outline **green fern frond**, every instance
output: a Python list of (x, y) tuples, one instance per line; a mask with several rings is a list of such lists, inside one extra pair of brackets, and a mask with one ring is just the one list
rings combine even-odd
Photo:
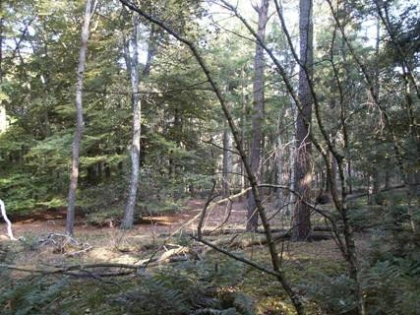
[(236, 292), (235, 294), (235, 298), (233, 304), (236, 309), (241, 313), (239, 314), (247, 315), (251, 315), (255, 314), (255, 302), (250, 296), (240, 292)]

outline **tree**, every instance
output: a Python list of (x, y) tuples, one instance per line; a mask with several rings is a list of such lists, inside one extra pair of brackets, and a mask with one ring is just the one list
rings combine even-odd
[(0, 198), (0, 213), (7, 225), (7, 233), (10, 240), (16, 240), (16, 239), (13, 234), (12, 228), (12, 224), (7, 215), (4, 202)]
[[(261, 165), (263, 145), (263, 131), (262, 124), (264, 117), (264, 67), (264, 49), (257, 41), (254, 62), (254, 79), (253, 90), (254, 102), (252, 112), (252, 123), (251, 158), (251, 167), (253, 174), (255, 174), (257, 182), (260, 183), (262, 176), (262, 165)], [(261, 0), (260, 6), (254, 6), (254, 8), (258, 14), (258, 27), (257, 34), (261, 41), (265, 41), (265, 36), (268, 19), (269, 0)], [(248, 196), (247, 228), (246, 226), (247, 231), (256, 231), (258, 226), (258, 213), (256, 210), (255, 198), (252, 192), (250, 192)]]
[[(259, 217), (260, 216), (265, 235), (267, 240), (272, 266), (274, 272), (269, 271), (268, 273), (276, 277), (291, 300), (298, 314), (300, 315), (305, 313), (304, 306), (300, 297), (291, 286), (281, 265), (280, 260), (272, 234), (269, 220), (261, 201), (256, 177), (252, 171), (251, 167), (247, 160), (247, 156), (241, 141), (239, 132), (228, 107), (226, 101), (205, 60), (194, 43), (194, 42), (183, 36), (179, 33), (157, 18), (151, 15), (127, 0), (119, 0), (123, 5), (136, 12), (149, 21), (159, 26), (188, 48), (204, 73), (212, 90), (216, 96), (231, 130), (236, 147), (246, 170), (248, 178), (254, 197)], [(224, 5), (237, 14), (235, 8), (226, 2), (222, 1)], [(255, 267), (255, 263), (242, 259), (242, 260)], [(201, 236), (201, 231), (198, 231), (198, 235)], [(205, 242), (200, 236), (199, 240)], [(264, 44), (259, 39), (259, 44)]]
[(79, 161), (80, 145), (84, 129), (83, 108), (83, 83), (87, 50), (89, 35), (89, 28), (91, 19), (95, 9), (96, 1), (94, 0), (86, 0), (86, 5), (85, 10), (84, 21), (81, 34), (81, 44), (79, 56), (79, 62), (77, 70), (76, 97), (75, 104), (76, 102), (76, 116), (77, 120), (76, 125), (76, 130), (74, 135), (73, 144), (72, 166), (68, 199), (68, 203), (66, 223), (66, 233), (71, 236), (74, 232), (75, 214), (76, 193), (79, 175)]
[[(122, 224), (122, 229), (127, 229), (132, 228), (134, 216), (134, 211), (136, 203), (139, 178), (140, 156), (141, 123), (141, 107), (139, 91), (139, 74), (138, 57), (139, 51), (138, 42), (139, 40), (138, 35), (139, 19), (138, 15), (133, 15), (133, 26), (131, 43), (132, 51), (132, 55), (127, 56), (126, 59), (128, 61), (132, 88), (133, 125), (131, 150), (130, 151), (132, 166), (130, 181), (129, 193)], [(128, 50), (125, 54), (129, 54)]]
[(311, 232), (311, 225), (310, 216), (311, 210), (303, 201), (309, 201), (312, 181), (311, 154), (311, 143), (310, 132), (313, 101), (309, 85), (312, 76), (313, 60), (313, 33), (312, 10), (312, 0), (300, 0), (299, 13), (300, 47), (299, 96), (301, 107), (298, 114), (296, 126), (296, 143), (297, 149), (295, 165), (295, 190), (301, 197), (296, 199), (296, 206), (293, 213), (292, 220), (292, 241), (303, 241), (308, 240)]

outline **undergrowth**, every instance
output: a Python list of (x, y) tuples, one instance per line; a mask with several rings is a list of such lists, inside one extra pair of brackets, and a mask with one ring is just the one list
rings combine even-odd
[(242, 279), (241, 268), (234, 268), (228, 261), (220, 263), (215, 267), (214, 262), (202, 261), (179, 263), (172, 266), (162, 267), (152, 272), (140, 271), (135, 277), (112, 279), (95, 279), (94, 274), (88, 279), (76, 279), (65, 276), (46, 274), (42, 275), (14, 276), (6, 269), (0, 269), (3, 284), (0, 288), (0, 313), (6, 315), (17, 314), (21, 315), (40, 314), (151, 314), (155, 315), (210, 314), (242, 314), (246, 315), (255, 314), (255, 307), (254, 300), (248, 295), (240, 291), (238, 287), (232, 284), (233, 280), (237, 282)]

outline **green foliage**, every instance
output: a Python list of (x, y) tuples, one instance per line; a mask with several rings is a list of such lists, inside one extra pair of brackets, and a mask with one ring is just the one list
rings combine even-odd
[(25, 233), (22, 238), (19, 239), (20, 243), (22, 244), (24, 249), (28, 251), (34, 251), (38, 249), (39, 249), (40, 243), (40, 241), (39, 236), (36, 235), (30, 232), (26, 233)]
[(346, 314), (355, 310), (357, 306), (354, 294), (355, 284), (346, 274), (332, 275), (327, 275), (319, 273), (315, 273), (307, 279), (300, 286), (309, 297), (315, 301), (331, 314)]
[(24, 172), (24, 169), (13, 173), (0, 179), (0, 192), (5, 203), (8, 211), (12, 212), (30, 210), (38, 208), (41, 206), (40, 200), (48, 201), (48, 199), (58, 195), (56, 194), (58, 183), (51, 182), (49, 176), (43, 175), (34, 176), (31, 172)]
[(55, 281), (41, 276), (35, 276), (33, 277), (27, 277), (14, 283), (8, 282), (4, 283), (0, 289), (0, 306), (2, 310), (2, 314), (28, 315), (31, 314), (47, 314), (53, 312), (57, 306), (54, 302), (61, 297), (62, 290), (67, 284), (67, 279), (59, 279)]
[[(214, 269), (214, 265), (203, 262), (199, 262), (196, 264), (188, 263), (172, 268), (164, 268), (149, 277), (142, 274), (137, 288), (118, 297), (115, 301), (124, 305), (131, 314), (204, 314), (206, 310), (214, 314), (254, 314), (254, 305), (253, 301), (249, 296), (239, 292), (224, 290), (224, 286), (232, 283), (228, 280), (232, 269), (218, 269), (217, 275), (209, 269)], [(166, 304), (161, 304), (163, 300), (171, 302)], [(223, 283), (218, 280), (224, 279)]]
[[(117, 301), (124, 304), (130, 314), (150, 314), (169, 315), (184, 314), (188, 313), (190, 309), (190, 305), (187, 303), (186, 298), (181, 289), (176, 288), (176, 286), (169, 283), (164, 279), (157, 277), (158, 278), (144, 279), (140, 288), (130, 292), (128, 292), (118, 299)], [(171, 301), (168, 303), (162, 303), (162, 301)], [(178, 284), (182, 287), (182, 283)]]
[(408, 210), (406, 191), (387, 192), (383, 206), (373, 206), (368, 208), (371, 213), (368, 217), (369, 222), (375, 222), (370, 218), (372, 214), (376, 217), (376, 223), (371, 233), (369, 254), (362, 259), (360, 280), (366, 299), (368, 314), (415, 314), (420, 305), (417, 297), (419, 293), (418, 284), (420, 280), (420, 269), (419, 265), (420, 251), (420, 243), (418, 235), (411, 230), (411, 220), (418, 224), (414, 218), (410, 217)]
[(420, 280), (419, 267), (418, 260), (414, 261), (406, 258), (391, 258), (391, 260), (378, 261), (367, 270), (363, 275), (363, 283), (367, 298), (367, 304), (370, 314), (415, 314), (420, 306), (420, 302), (418, 298), (420, 291), (418, 284)]

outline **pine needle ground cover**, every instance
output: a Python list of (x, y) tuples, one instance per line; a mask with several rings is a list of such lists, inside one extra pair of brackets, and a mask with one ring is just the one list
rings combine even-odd
[[(24, 266), (21, 270), (10, 270), (2, 268), (2, 287), (0, 293), (0, 303), (3, 314), (82, 314), (178, 314), (204, 314), (198, 310), (219, 311), (213, 314), (293, 314), (293, 309), (277, 281), (240, 263), (232, 260), (219, 253), (211, 252), (201, 260), (191, 260), (167, 262), (157, 265), (152, 263), (150, 268), (141, 268), (128, 275), (119, 275), (123, 269), (122, 262), (137, 262), (146, 257), (157, 256), (156, 251), (160, 248), (158, 255), (163, 251), (158, 240), (149, 239), (150, 243), (143, 242), (144, 249), (139, 247), (128, 252), (123, 252), (107, 247), (97, 247), (91, 251), (79, 256), (63, 256), (64, 254), (54, 253), (53, 246), (37, 247), (26, 244), (10, 244), (5, 265)], [(302, 260), (297, 256), (285, 264), (297, 280), (302, 268), (310, 267), (310, 272), (322, 272), (327, 269), (331, 274), (340, 269), (340, 261), (336, 259), (326, 265), (315, 258), (309, 246), (309, 251)], [(267, 261), (268, 257), (263, 247), (257, 247), (250, 249), (235, 249), (236, 254), (249, 255), (259, 262)], [(329, 252), (331, 244), (326, 243), (316, 245)], [(80, 266), (79, 272), (85, 268), (85, 272), (70, 274), (70, 270), (76, 271), (75, 266)], [(95, 269), (88, 269), (91, 264), (103, 264)], [(314, 303), (313, 308), (316, 313), (320, 312), (319, 307)], [(120, 261), (122, 266), (113, 267)], [(109, 239), (103, 238), (102, 242), (109, 242)], [(104, 277), (104, 274), (116, 276)], [(188, 246), (198, 246), (196, 243)]]
[[(200, 212), (197, 206), (186, 211), (157, 218), (150, 217), (142, 224), (129, 231), (122, 231), (117, 227), (104, 226), (100, 228), (80, 222), (77, 228), (77, 237), (71, 240), (62, 234), (63, 226), (59, 219), (21, 221), (15, 223), (15, 235), (22, 238), (16, 242), (0, 240), (0, 309), (2, 314), (259, 314), (294, 314), (293, 306), (275, 278), (215, 251), (192, 239), (185, 225)], [(362, 282), (369, 309), (378, 314), (383, 314), (388, 310), (393, 314), (414, 314), (418, 307), (419, 258), (415, 240), (407, 240), (401, 245), (406, 234), (404, 222), (397, 230), (378, 227), (358, 233), (357, 246), (363, 259), (361, 268), (364, 276)], [(354, 284), (346, 275), (346, 265), (333, 239), (293, 243), (285, 239), (277, 241), (283, 268), (290, 281), (304, 299), (308, 314), (353, 314), (356, 302), (351, 298)], [(245, 257), (263, 266), (270, 267), (270, 258), (260, 233), (232, 233), (232, 228), (227, 228), (221, 233), (212, 233), (204, 238), (239, 257)]]
[[(122, 233), (116, 228), (100, 228), (80, 225), (77, 243), (67, 240), (60, 233), (60, 223), (46, 220), (16, 224), (16, 234), (23, 236), (19, 242), (2, 241), (0, 304), (1, 314), (198, 314), (206, 314), (204, 310), (218, 314), (293, 314), (292, 306), (275, 279), (214, 251), (190, 239), (182, 230), (169, 238), (170, 232), (177, 232), (174, 226), (152, 224), (139, 226), (139, 230)], [(332, 241), (321, 242), (287, 246), (284, 250), (285, 267), (289, 269), (295, 281), (299, 279), (303, 268), (322, 272), (327, 269), (333, 273), (341, 268), (340, 256), (334, 248)], [(243, 234), (238, 237), (243, 242), (229, 246), (230, 235), (211, 236), (210, 241), (225, 243), (224, 247), (241, 256), (248, 257), (264, 265), (269, 259), (264, 245), (246, 246), (256, 235)], [(166, 259), (161, 259), (165, 253), (178, 248), (188, 249)], [(128, 269), (124, 266), (138, 266), (144, 264), (142, 268)], [(324, 255), (322, 260), (316, 255), (321, 251)], [(314, 304), (314, 309), (318, 311), (319, 307)]]

